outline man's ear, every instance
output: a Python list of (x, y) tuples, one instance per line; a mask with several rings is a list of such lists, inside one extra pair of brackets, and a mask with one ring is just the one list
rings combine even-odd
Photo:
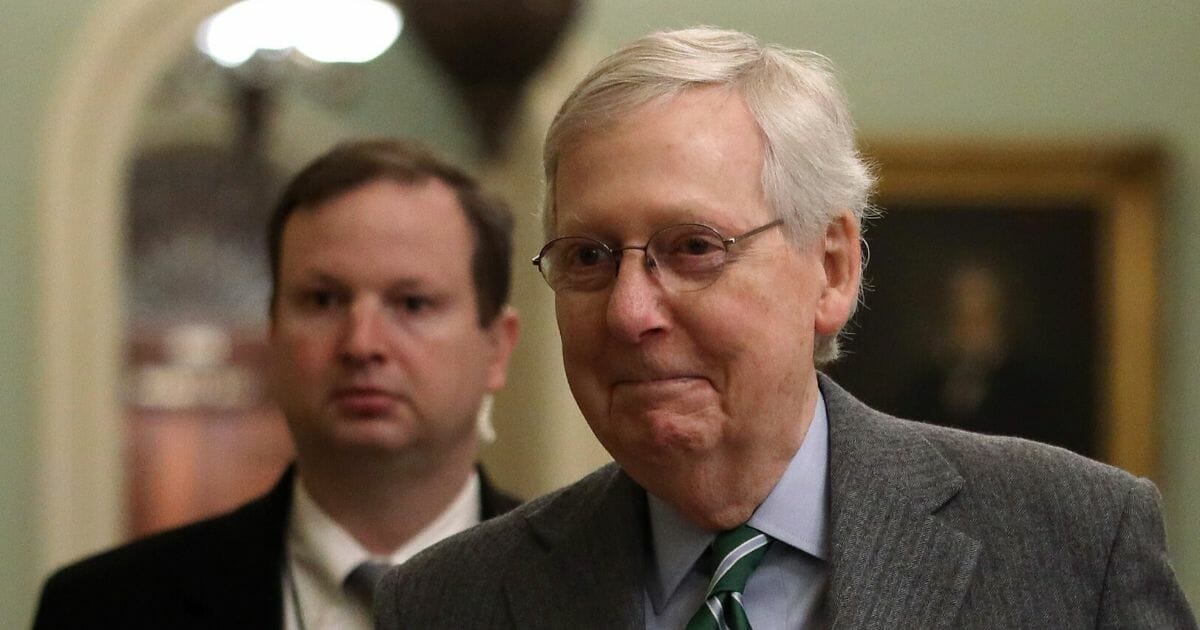
[(505, 385), (510, 358), (519, 337), (520, 327), (519, 315), (513, 307), (506, 305), (496, 317), (488, 326), (488, 332), (494, 346), (494, 352), (491, 364), (488, 369), (487, 382), (487, 389), (492, 392), (498, 391)]
[(815, 332), (820, 335), (834, 335), (844, 326), (853, 312), (858, 299), (862, 273), (861, 254), (861, 235), (859, 221), (849, 210), (842, 212), (828, 224), (823, 241), (823, 267), (826, 282), (818, 302), (815, 317)]

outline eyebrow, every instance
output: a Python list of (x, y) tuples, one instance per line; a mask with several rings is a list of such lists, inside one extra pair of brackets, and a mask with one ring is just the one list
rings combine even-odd
[[(720, 209), (695, 203), (679, 203), (660, 206), (649, 206), (649, 213), (664, 219), (655, 224), (650, 233), (654, 232), (673, 225), (692, 223), (705, 225), (716, 229), (723, 234), (731, 228), (725, 227), (719, 227), (710, 217)], [(597, 230), (585, 223), (576, 223), (573, 229), (560, 231), (558, 236), (588, 236), (604, 241), (604, 239), (593, 236), (591, 234), (603, 234), (606, 230)]]
[[(295, 283), (303, 285), (307, 284), (345, 286), (354, 284), (339, 277), (318, 269), (310, 269), (301, 273)], [(384, 290), (390, 291), (399, 289), (404, 290), (420, 289), (426, 291), (435, 289), (431, 284), (431, 279), (407, 276), (387, 280), (384, 286)]]
[(295, 280), (300, 283), (319, 284), (345, 284), (339, 278), (319, 269), (308, 268), (303, 270), (296, 276)]
[[(723, 238), (727, 238), (731, 235), (741, 235), (741, 230), (718, 226), (714, 221), (703, 220), (699, 218), (688, 218), (686, 219), (674, 220), (654, 225), (642, 240), (647, 239), (651, 236), (669, 227), (681, 225), (702, 225), (717, 232)], [(583, 237), (595, 240), (615, 249), (626, 245), (617, 239), (598, 235), (596, 231), (582, 230), (563, 232), (552, 238), (575, 237)]]

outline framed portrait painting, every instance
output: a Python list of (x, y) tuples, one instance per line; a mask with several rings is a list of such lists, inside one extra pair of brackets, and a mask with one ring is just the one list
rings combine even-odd
[(1015, 435), (1061, 446), (1153, 478), (1156, 464), (1159, 185), (1163, 168), (1162, 151), (1147, 143), (994, 143), (881, 141), (867, 143), (863, 150), (876, 165), (880, 183), (875, 203), (883, 215), (866, 225), (865, 299), (847, 330), (843, 357), (828, 371), (868, 404), (900, 416), (988, 433)]

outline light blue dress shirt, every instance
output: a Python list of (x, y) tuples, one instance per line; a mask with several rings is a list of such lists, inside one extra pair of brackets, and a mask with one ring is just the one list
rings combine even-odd
[[(805, 439), (777, 484), (747, 522), (774, 540), (758, 569), (750, 577), (742, 597), (752, 627), (766, 630), (828, 627), (825, 596), (828, 573), (827, 505), (828, 421), (823, 398), (818, 394), (816, 409)], [(649, 566), (645, 601), (646, 627), (651, 630), (681, 630), (702, 603), (706, 593), (708, 577), (699, 560), (716, 535), (690, 524), (676, 511), (653, 495), (648, 494), (653, 554)]]

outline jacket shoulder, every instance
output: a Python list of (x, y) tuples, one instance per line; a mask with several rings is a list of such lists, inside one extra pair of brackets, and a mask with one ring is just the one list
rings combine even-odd
[(172, 618), (203, 595), (224, 593), (226, 583), (231, 590), (261, 583), (264, 576), (278, 575), (278, 561), (281, 557), (287, 505), (291, 503), (286, 476), (271, 493), (224, 514), (148, 536), (72, 563), (58, 570), (48, 578), (41, 593), (34, 624), (34, 628), (86, 627), (127, 620), (138, 627), (137, 618)]
[(609, 485), (618, 473), (616, 465), (610, 464), (597, 470), (580, 480), (558, 490), (534, 499), (436, 544), (405, 563), (402, 568), (406, 572), (426, 572), (443, 566), (453, 571), (467, 563), (489, 566), (494, 570), (506, 555), (521, 553), (518, 548), (528, 545), (539, 545), (545, 542), (542, 530), (535, 523), (547, 523), (568, 527), (577, 520), (582, 512), (592, 508), (598, 503)]
[(51, 576), (50, 582), (64, 585), (81, 583), (101, 585), (105, 582), (133, 579), (154, 583), (159, 575), (189, 562), (193, 556), (206, 554), (220, 539), (236, 535), (236, 528), (231, 528), (235, 519), (232, 513), (219, 517), (154, 534), (119, 546), (72, 563), (60, 569)]
[[(561, 489), (533, 500), (438, 543), (391, 571), (380, 586), (375, 613), (380, 627), (494, 627), (501, 624), (505, 610), (503, 587), (508, 576), (524, 567), (531, 557), (538, 555), (557, 537), (569, 535), (590, 510), (594, 510), (620, 473), (615, 465), (610, 464)], [(462, 606), (462, 598), (470, 598), (470, 606)]]
[(1065, 492), (1079, 496), (1095, 492), (1122, 496), (1140, 482), (1138, 478), (1124, 470), (1086, 457), (1066, 449), (1021, 438), (979, 434), (956, 429), (901, 420), (895, 420), (907, 424), (920, 434), (967, 479), (975, 483), (996, 484), (1015, 491)]

